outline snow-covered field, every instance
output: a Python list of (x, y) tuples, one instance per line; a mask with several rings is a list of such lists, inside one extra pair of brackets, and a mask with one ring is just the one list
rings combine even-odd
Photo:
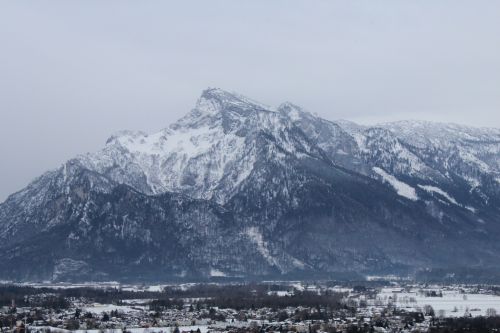
[(109, 313), (111, 311), (115, 311), (126, 313), (135, 312), (139, 312), (147, 310), (147, 307), (143, 306), (121, 306), (109, 304), (95, 304), (92, 306), (88, 306), (83, 308), (83, 312), (90, 312), (96, 314), (102, 314), (100, 313), (105, 312)]
[(377, 299), (385, 304), (392, 302), (396, 304), (398, 308), (413, 309), (421, 309), (426, 305), (432, 306), (437, 316), (454, 317), (458, 317), (470, 315), (473, 316), (486, 316), (486, 311), (490, 308), (495, 309), (500, 315), (500, 296), (486, 294), (468, 293), (462, 293), (458, 290), (435, 290), (439, 293), (442, 293), (442, 297), (431, 297), (427, 296), (418, 289), (400, 292), (401, 289), (384, 288), (378, 295)]
[(68, 283), (64, 282), (58, 283), (45, 282), (39, 283), (32, 283), (28, 282), (24, 283), (17, 283), (10, 281), (4, 281), (0, 283), (1, 284), (12, 284), (20, 286), (26, 286), (36, 288), (66, 289), (83, 288), (106, 289), (112, 288), (116, 289), (120, 288), (120, 283), (112, 281), (108, 282), (98, 282), (76, 283)]

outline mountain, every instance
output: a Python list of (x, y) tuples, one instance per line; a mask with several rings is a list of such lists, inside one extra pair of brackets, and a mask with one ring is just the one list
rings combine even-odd
[(126, 131), (111, 136), (100, 151), (75, 157), (57, 169), (44, 174), (0, 205), (0, 251), (4, 260), (0, 278), (18, 280), (126, 280), (130, 281), (221, 278), (275, 278), (358, 277), (371, 274), (413, 274), (419, 271), (440, 268), (450, 273), (465, 268), (496, 271), (500, 252), (500, 130), (416, 121), (406, 121), (367, 127), (344, 121), (331, 122), (314, 115), (291, 103), (272, 108), (236, 94), (217, 89), (206, 89), (192, 111), (176, 122), (155, 134)]

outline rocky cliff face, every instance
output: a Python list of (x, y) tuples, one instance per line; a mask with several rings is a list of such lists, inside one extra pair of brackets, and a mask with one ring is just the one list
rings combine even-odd
[(471, 128), (456, 125), (409, 121), (366, 127), (343, 121), (333, 122), (319, 118), (290, 103), (285, 103), (277, 108), (269, 108), (244, 97), (217, 89), (205, 90), (193, 110), (180, 120), (158, 133), (122, 132), (112, 136), (101, 151), (72, 159), (56, 170), (44, 174), (0, 205), (0, 251), (5, 259), (0, 279), (76, 279), (161, 280), (177, 278), (196, 279), (214, 276), (241, 277), (280, 277), (335, 276), (339, 274), (406, 273), (425, 268), (442, 267), (452, 270), (461, 267), (494, 268), (500, 257), (500, 246), (497, 241), (500, 231), (500, 130)]

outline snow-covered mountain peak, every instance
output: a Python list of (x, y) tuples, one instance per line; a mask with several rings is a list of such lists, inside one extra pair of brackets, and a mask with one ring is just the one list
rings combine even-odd
[[(308, 269), (329, 274), (366, 269), (401, 269), (401, 263), (416, 268), (457, 264), (456, 257), (467, 258), (471, 264), (484, 261), (495, 265), (500, 257), (498, 244), (500, 207), (500, 130), (479, 129), (451, 124), (407, 121), (365, 127), (351, 122), (325, 120), (289, 102), (272, 109), (242, 96), (219, 89), (206, 89), (190, 112), (175, 123), (155, 133), (124, 131), (114, 134), (100, 151), (70, 160), (58, 169), (44, 175), (0, 205), (0, 246), (14, 273), (20, 267), (43, 273), (54, 258), (80, 260), (99, 272), (114, 272), (120, 276), (125, 272), (144, 272), (154, 267), (176, 276), (187, 267), (203, 268), (205, 272), (229, 272), (239, 276)], [(40, 260), (26, 261), (35, 252), (48, 254), (38, 267)], [(479, 249), (477, 256), (469, 256)]]
[(259, 160), (286, 164), (289, 158), (327, 159), (340, 166), (368, 176), (378, 177), (373, 168), (379, 168), (394, 176), (416, 178), (422, 185), (447, 181), (451, 172), (476, 187), (481, 183), (481, 175), (488, 174), (498, 178), (500, 148), (498, 130), (477, 129), (464, 126), (416, 121), (405, 121), (365, 127), (348, 121), (329, 121), (314, 115), (293, 103), (285, 102), (275, 109), (270, 108), (241, 95), (213, 88), (203, 91), (194, 108), (180, 120), (153, 135), (137, 131), (121, 131), (112, 136), (101, 151), (78, 157), (83, 166), (104, 175), (117, 182), (127, 184), (144, 193), (157, 194), (167, 191), (180, 192), (196, 198), (214, 199), (221, 203), (225, 203), (253, 171)]
[(278, 114), (274, 109), (261, 103), (252, 100), (244, 96), (217, 88), (210, 88), (203, 91), (194, 108), (185, 116), (173, 124), (169, 126), (170, 129), (176, 130), (182, 127), (195, 128), (206, 126), (210, 127), (223, 126), (225, 133), (236, 130), (242, 126), (242, 124), (247, 123), (249, 118), (257, 118), (261, 117), (260, 113), (269, 114)]
[(272, 154), (279, 152), (302, 156), (297, 151), (311, 151), (311, 147), (290, 133), (293, 126), (289, 118), (275, 111), (245, 97), (218, 89), (207, 89), (202, 94), (195, 106), (187, 115), (168, 127), (156, 133), (148, 135), (141, 132), (125, 131), (111, 137), (105, 148), (94, 154), (85, 155), (80, 158), (85, 166), (100, 173), (104, 173), (119, 183), (126, 183), (143, 192), (155, 194), (170, 191), (186, 193), (194, 197), (207, 199), (216, 196), (219, 202), (224, 202), (250, 173), (262, 147), (268, 143), (280, 148), (267, 150)]
[(302, 120), (303, 118), (314, 117), (310, 112), (306, 111), (301, 107), (297, 105), (287, 101), (278, 106), (277, 110), (279, 112), (287, 117), (293, 122)]
[(134, 139), (134, 140), (139, 138), (146, 137), (148, 134), (142, 131), (125, 130), (121, 130), (114, 133), (105, 141), (107, 145), (115, 143), (116, 141), (126, 137), (127, 138)]
[(198, 100), (195, 108), (203, 112), (220, 112), (226, 110), (237, 109), (249, 111), (264, 110), (270, 111), (272, 108), (261, 103), (239, 94), (238, 93), (226, 91), (219, 88), (209, 88), (204, 90)]

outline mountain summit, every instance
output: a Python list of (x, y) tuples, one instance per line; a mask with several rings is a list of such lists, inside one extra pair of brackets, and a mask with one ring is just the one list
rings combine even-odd
[(289, 102), (272, 108), (236, 94), (217, 89), (206, 89), (193, 109), (178, 121), (156, 133), (124, 131), (111, 136), (100, 151), (75, 157), (57, 169), (44, 174), (0, 205), (0, 250), (5, 260), (0, 278), (22, 280), (135, 280), (202, 279), (213, 276), (265, 278), (358, 276), (368, 274), (412, 274), (420, 270), (438, 268), (452, 272), (468, 267), (495, 271), (500, 255), (500, 130), (416, 121), (407, 121), (363, 127), (346, 121), (333, 122), (318, 117)]

